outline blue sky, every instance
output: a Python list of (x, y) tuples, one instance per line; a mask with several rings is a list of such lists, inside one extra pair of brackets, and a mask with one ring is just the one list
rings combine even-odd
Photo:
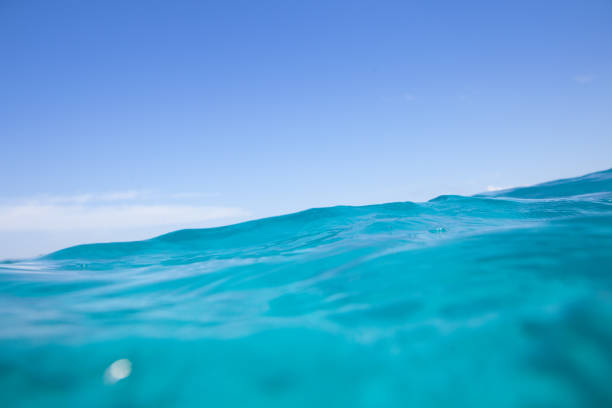
[(170, 1), (5, 1), (0, 2), (0, 147), (0, 258), (29, 256), (83, 242), (138, 239), (183, 227), (213, 226), (320, 206), (426, 200), (443, 193), (472, 194), (491, 188), (530, 184), (612, 168), (612, 4), (609, 0), (569, 1)]

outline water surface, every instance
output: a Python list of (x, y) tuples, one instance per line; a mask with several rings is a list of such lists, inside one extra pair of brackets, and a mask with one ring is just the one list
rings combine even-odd
[(470, 197), (442, 196), (425, 203), (392, 203), (372, 206), (323, 208), (219, 228), (177, 231), (145, 241), (86, 245), (68, 248), (34, 260), (0, 262), (0, 393), (3, 407), (199, 407), (203, 406), (294, 407), (332, 406), (353, 407), (604, 407), (612, 405), (612, 170), (576, 178)]

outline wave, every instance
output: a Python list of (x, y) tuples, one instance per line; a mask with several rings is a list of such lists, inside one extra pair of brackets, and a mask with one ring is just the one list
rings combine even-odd
[[(1, 263), (0, 386), (11, 406), (63, 405), (194, 406), (288, 406), (336, 405), (345, 406), (612, 406), (612, 395), (606, 382), (612, 372), (612, 169), (580, 177), (466, 197), (445, 195), (423, 203), (402, 202), (357, 207), (345, 206), (315, 209), (218, 228), (181, 230), (143, 241), (93, 244), (70, 247), (36, 259)], [(131, 374), (116, 381), (107, 381), (112, 362), (130, 361)]]

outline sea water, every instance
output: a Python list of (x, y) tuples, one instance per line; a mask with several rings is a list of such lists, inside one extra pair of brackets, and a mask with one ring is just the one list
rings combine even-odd
[(219, 228), (182, 230), (144, 241), (85, 245), (69, 248), (35, 259), (0, 263), (0, 407), (548, 407), (612, 407), (612, 169), (578, 178), (469, 197), (443, 195), (425, 203), (404, 202), (370, 206), (321, 208)]

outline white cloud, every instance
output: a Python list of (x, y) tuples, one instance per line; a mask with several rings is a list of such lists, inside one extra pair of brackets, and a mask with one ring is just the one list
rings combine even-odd
[(584, 84), (592, 82), (595, 78), (593, 75), (587, 74), (580, 74), (573, 77), (574, 81), (580, 83), (580, 84)]
[[(175, 194), (164, 197), (149, 191), (115, 191), (117, 192), (94, 193), (60, 196), (39, 196), (12, 202), (0, 203), (0, 230), (8, 231), (33, 230), (122, 229), (162, 226), (182, 225), (226, 218), (236, 218), (248, 215), (246, 211), (236, 207), (217, 206), (185, 203), (185, 199), (206, 197), (206, 195), (198, 193)], [(177, 199), (182, 199), (181, 203), (171, 202)]]
[(154, 205), (140, 204), (118, 205), (103, 205), (91, 206), (76, 204), (63, 205), (59, 204), (24, 204), (0, 206), (0, 230), (60, 230), (83, 229), (123, 229), (169, 225), (179, 225), (225, 218), (235, 218), (247, 216), (249, 214), (240, 208), (228, 207), (182, 205)]
[(220, 194), (184, 193), (163, 195), (149, 191), (117, 191), (113, 192), (79, 194), (73, 195), (48, 195), (17, 199), (0, 199), (0, 260), (7, 258), (28, 257), (50, 252), (61, 248), (84, 243), (135, 240), (145, 239), (182, 228), (204, 228), (219, 226), (246, 220), (251, 216), (246, 210), (237, 207), (220, 205), (208, 205), (203, 201), (208, 198), (218, 197)]
[(506, 189), (507, 188), (495, 186), (490, 185), (488, 186), (487, 187), (487, 191), (491, 192), (498, 191)]
[(43, 194), (25, 198), (9, 199), (0, 199), (0, 206), (4, 203), (21, 203), (45, 205), (53, 204), (70, 205), (104, 205), (109, 203), (132, 202), (161, 202), (199, 200), (217, 198), (222, 195), (218, 193), (190, 192), (181, 192), (169, 194), (161, 194), (152, 190), (128, 190), (126, 191), (115, 191), (100, 193), (84, 193), (68, 195), (55, 195)]
[(153, 195), (151, 191), (130, 190), (128, 191), (117, 191), (101, 193), (88, 193), (68, 195), (40, 195), (18, 200), (21, 202), (32, 204), (91, 204), (126, 201), (144, 200), (152, 197)]

